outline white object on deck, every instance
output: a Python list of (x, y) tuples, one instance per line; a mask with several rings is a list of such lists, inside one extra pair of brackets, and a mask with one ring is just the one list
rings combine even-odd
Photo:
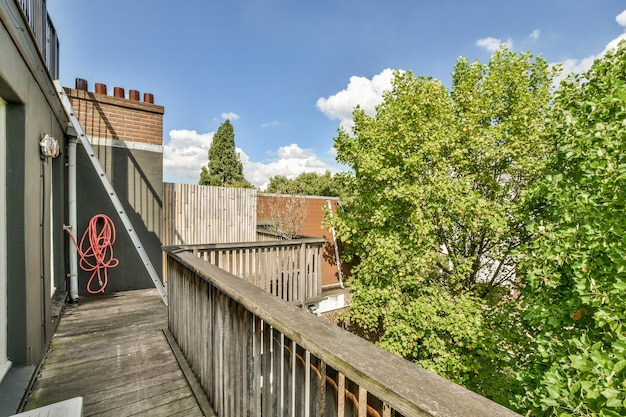
[(76, 397), (71, 399), (60, 402), (39, 408), (21, 413), (11, 416), (12, 417), (83, 417), (83, 397)]

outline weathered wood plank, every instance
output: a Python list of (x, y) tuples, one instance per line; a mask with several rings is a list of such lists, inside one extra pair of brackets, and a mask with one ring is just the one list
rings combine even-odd
[[(204, 417), (204, 415), (198, 408), (196, 403), (189, 398), (185, 398), (174, 403), (169, 403), (159, 407), (133, 414), (133, 417), (151, 417), (156, 416), (181, 417)], [(190, 407), (186, 409), (185, 407)]]
[[(71, 398), (73, 394), (79, 391), (85, 394), (94, 395), (95, 400), (102, 398), (101, 391), (106, 390), (107, 395), (114, 396), (117, 391), (125, 392), (137, 389), (142, 389), (157, 385), (164, 380), (174, 379), (178, 377), (178, 369), (170, 364), (152, 368), (144, 371), (142, 367), (131, 367), (127, 373), (121, 373), (117, 376), (113, 378), (101, 378), (101, 384), (94, 384), (86, 385), (84, 377), (75, 376), (70, 373), (62, 376), (63, 382), (61, 386), (51, 391), (46, 384), (39, 384), (30, 394), (29, 401), (40, 401), (43, 399), (49, 399), (53, 396), (58, 397), (67, 397)], [(133, 378), (137, 373), (141, 373), (141, 379)], [(101, 374), (103, 369), (98, 368)], [(88, 402), (89, 398), (83, 401)]]
[(77, 304), (67, 306), (40, 373), (26, 404), (26, 411), (77, 396), (83, 396), (85, 416), (120, 416), (124, 415), (169, 416), (175, 415), (198, 416), (202, 413), (162, 331), (167, 326), (168, 318), (167, 311), (156, 290), (143, 290), (93, 297), (85, 297)]
[(189, 397), (193, 398), (187, 387), (185, 380), (176, 379), (168, 382), (161, 382), (154, 390), (142, 390), (127, 392), (120, 395), (111, 400), (104, 399), (100, 401), (91, 398), (89, 402), (84, 402), (84, 412), (90, 414), (97, 414), (112, 410), (118, 410), (121, 408), (134, 411), (131, 413), (118, 413), (119, 416), (128, 415), (161, 406), (170, 402), (173, 397), (176, 400)]
[[(172, 408), (188, 408), (191, 403), (195, 403), (195, 400), (186, 387), (164, 392), (160, 392), (156, 395), (150, 396), (151, 393), (145, 393), (148, 395), (142, 396), (138, 396), (121, 405), (116, 401), (109, 402), (106, 404), (99, 404), (95, 406), (84, 406), (84, 416), (129, 416), (141, 413), (147, 413), (147, 415), (155, 416), (154, 410), (166, 408), (171, 413), (179, 410), (172, 410)], [(168, 413), (163, 416), (169, 416)]]
[[(53, 360), (46, 366), (46, 370), (58, 368), (65, 368), (68, 366), (104, 360), (111, 358), (117, 358), (122, 355), (126, 355), (130, 356), (140, 354), (144, 354), (146, 350), (150, 350), (150, 347), (161, 340), (162, 336), (157, 333), (155, 333), (137, 342), (136, 336), (125, 338), (113, 338), (107, 339), (106, 334), (93, 336), (98, 339), (96, 343), (91, 342), (85, 343), (84, 349), (81, 349), (81, 344), (74, 340), (70, 342), (64, 347), (57, 345), (48, 355), (48, 360)], [(106, 340), (116, 340), (116, 345), (109, 345)]]
[(256, 190), (249, 189), (216, 187), (188, 184), (164, 183), (163, 222), (163, 241), (164, 245), (181, 244), (195, 244), (215, 242), (231, 242), (252, 241), (256, 240)]

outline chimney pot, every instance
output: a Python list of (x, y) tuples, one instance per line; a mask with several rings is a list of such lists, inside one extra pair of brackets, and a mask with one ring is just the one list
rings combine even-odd
[(88, 91), (88, 81), (80, 78), (76, 78), (75, 81), (75, 87), (77, 90)]
[(135, 90), (129, 90), (129, 98), (130, 100), (139, 101), (140, 94), (139, 91)]
[(98, 83), (96, 83), (95, 86), (95, 93), (99, 94), (103, 94), (106, 95), (107, 93), (107, 88), (106, 84)]
[(149, 93), (144, 93), (144, 100), (142, 100), (146, 103), (154, 104), (154, 98), (153, 94)]
[(123, 88), (119, 87), (114, 87), (114, 97), (125, 98), (125, 91)]

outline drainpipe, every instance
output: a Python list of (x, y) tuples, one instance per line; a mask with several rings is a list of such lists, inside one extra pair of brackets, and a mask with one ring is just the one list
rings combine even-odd
[[(70, 121), (67, 128), (68, 142), (68, 193), (69, 215), (69, 225), (65, 228), (76, 237), (77, 214), (76, 191), (76, 156), (78, 139), (77, 134), (73, 126)], [(77, 302), (79, 298), (78, 291), (78, 256), (77, 249), (70, 235), (69, 249), (70, 291), (71, 302)]]

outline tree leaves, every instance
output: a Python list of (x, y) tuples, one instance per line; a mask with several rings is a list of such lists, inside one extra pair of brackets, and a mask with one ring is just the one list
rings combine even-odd
[(548, 175), (534, 186), (531, 197), (544, 202), (529, 230), (536, 231), (538, 222), (545, 228), (523, 250), (522, 272), (526, 281), (523, 295), (526, 322), (536, 331), (537, 347), (519, 372), (528, 390), (521, 403), (536, 415), (558, 415), (562, 409), (575, 416), (610, 416), (626, 414), (626, 343), (624, 321), (626, 317), (626, 250), (624, 209), (626, 205), (626, 103), (620, 98), (626, 82), (626, 44), (622, 43), (619, 48), (597, 61), (587, 73), (563, 82), (555, 97), (551, 129), (556, 151), (547, 167)]
[[(516, 355), (495, 332), (494, 321), (486, 320), (500, 310), (497, 306), (513, 285), (515, 268), (514, 251), (528, 235), (518, 219), (518, 211), (526, 210), (520, 195), (540, 173), (549, 150), (544, 124), (549, 106), (550, 75), (545, 60), (501, 49), (485, 64), (460, 59), (454, 69), (452, 90), (437, 80), (416, 76), (412, 72), (396, 73), (392, 87), (385, 95), (374, 117), (357, 108), (354, 113), (355, 126), (351, 132), (341, 130), (335, 139), (338, 161), (352, 167), (350, 182), (354, 197), (344, 204), (345, 211), (335, 218), (337, 230), (351, 256), (360, 260), (353, 270), (351, 318), (373, 341), (442, 375), (492, 397), (505, 397), (502, 381), (511, 379), (509, 368), (498, 369), (496, 357), (502, 348), (511, 355), (498, 362), (503, 364)], [(500, 323), (509, 320), (509, 316), (498, 319)]]
[(514, 409), (536, 416), (626, 416), (626, 132), (626, 42), (594, 63), (586, 74), (565, 78), (551, 96), (551, 72), (545, 60), (501, 49), (485, 64), (460, 58), (453, 71), (451, 90), (438, 81), (399, 72), (374, 117), (357, 108), (354, 113), (355, 126), (351, 132), (340, 131), (335, 139), (338, 160), (352, 168), (348, 189), (354, 193), (335, 223), (350, 257), (360, 261), (353, 271), (351, 320), (370, 340)]
[(323, 174), (318, 174), (314, 172), (306, 172), (299, 174), (295, 179), (290, 179), (284, 176), (276, 176), (270, 178), (266, 191), (267, 193), (280, 194), (292, 194), (333, 197), (339, 197), (344, 193), (343, 174), (331, 175), (330, 171), (327, 171)]
[[(536, 416), (614, 416), (626, 414), (626, 196), (626, 42), (597, 61), (585, 75), (566, 77), (551, 98), (551, 75), (545, 60), (501, 49), (485, 64), (458, 59), (450, 91), (437, 81), (407, 73), (397, 74), (393, 86), (373, 117), (356, 108), (352, 132), (340, 131), (335, 140), (338, 160), (353, 168), (349, 181), (354, 194), (336, 220), (337, 229), (352, 257), (360, 261), (353, 271), (352, 323), (363, 330), (363, 334), (386, 348), (515, 409)], [(507, 295), (511, 288), (521, 291), (518, 299)]]

